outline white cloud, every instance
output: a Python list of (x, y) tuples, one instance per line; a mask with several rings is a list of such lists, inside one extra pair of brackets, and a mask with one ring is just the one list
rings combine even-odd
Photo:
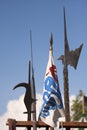
[[(9, 101), (7, 107), (7, 111), (1, 116), (0, 117), (0, 129), (4, 130), (8, 130), (8, 126), (6, 126), (7, 119), (10, 118), (18, 120), (27, 120), (27, 115), (22, 113), (26, 111), (26, 109), (23, 101), (24, 95), (20, 96), (19, 99), (15, 100), (13, 100)], [(37, 111), (37, 119), (41, 108), (42, 102), (42, 95), (41, 94), (37, 94), (37, 96), (36, 96), (38, 100), (37, 101), (36, 103), (37, 107), (36, 105)], [(75, 96), (71, 96), (70, 99), (70, 104), (71, 104), (73, 99), (75, 99)], [(24, 130), (24, 128), (21, 129)], [(20, 127), (19, 129), (21, 130)], [(18, 128), (16, 129), (18, 130)]]
[[(7, 107), (7, 111), (3, 114), (5, 115), (0, 116), (0, 129), (4, 130), (8, 130), (8, 126), (6, 126), (7, 119), (10, 118), (18, 120), (27, 120), (27, 115), (22, 113), (27, 111), (26, 110), (23, 100), (24, 96), (25, 95), (20, 96), (19, 99), (15, 100), (13, 100), (9, 101)], [(38, 98), (36, 105), (37, 103), (37, 117), (38, 117), (40, 110), (42, 102), (42, 95), (41, 94), (37, 94), (37, 100)], [(22, 129), (24, 130), (24, 128)]]

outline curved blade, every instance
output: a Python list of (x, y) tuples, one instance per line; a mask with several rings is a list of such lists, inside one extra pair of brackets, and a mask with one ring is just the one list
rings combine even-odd
[(23, 87), (27, 88), (28, 87), (28, 83), (20, 83), (16, 85), (13, 89), (13, 90), (19, 87)]

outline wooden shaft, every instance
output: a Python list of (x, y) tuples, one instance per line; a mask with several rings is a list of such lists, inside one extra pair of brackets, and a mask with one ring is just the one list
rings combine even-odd
[(66, 121), (70, 121), (70, 114), (69, 101), (69, 90), (68, 77), (68, 69), (66, 64), (66, 68), (65, 66), (63, 71), (64, 79), (64, 97), (65, 111), (65, 117)]
[(82, 94), (82, 112), (84, 115), (85, 110), (84, 112), (84, 94)]
[(50, 130), (54, 130), (54, 128), (52, 127), (50, 127)]
[(16, 130), (16, 121), (14, 119), (10, 119), (8, 120), (9, 126), (9, 130)]
[[(9, 126), (9, 130), (16, 130), (16, 127), (29, 127), (27, 126), (32, 127), (33, 127), (33, 121), (17, 121), (13, 119), (8, 119), (7, 123), (5, 124)], [(60, 122), (59, 124), (59, 128), (87, 128), (87, 122), (71, 122), (65, 121), (67, 122)], [(55, 128), (48, 126), (50, 125), (45, 124), (45, 123), (41, 121), (39, 122), (35, 122), (37, 127), (40, 127), (38, 128), (43, 127), (47, 129), (45, 130), (48, 130), (50, 127), (50, 130), (53, 130)], [(62, 125), (61, 126), (61, 124), (62, 124)]]

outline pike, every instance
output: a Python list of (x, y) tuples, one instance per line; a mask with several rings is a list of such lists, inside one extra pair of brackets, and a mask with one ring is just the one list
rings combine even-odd
[[(13, 90), (19, 87), (25, 87), (26, 88), (26, 92), (24, 98), (24, 103), (26, 107), (27, 110), (28, 111), (23, 113), (26, 114), (27, 112), (28, 115), (28, 116), (27, 120), (30, 121), (31, 119), (31, 113), (34, 111), (31, 111), (31, 104), (35, 101), (37, 100), (33, 98), (32, 99), (31, 88), (31, 81), (30, 83), (31, 79), (30, 81), (31, 72), (30, 69), (31, 71), (30, 67), (31, 69), (30, 64), (31, 63), (29, 60), (29, 72), (28, 83), (25, 82), (17, 84), (13, 89)], [(27, 127), (27, 130), (31, 130), (31, 128), (29, 127)]]
[(65, 107), (65, 115), (66, 121), (70, 121), (70, 116), (69, 101), (69, 90), (68, 75), (68, 65), (70, 65), (76, 69), (80, 55), (82, 48), (83, 44), (81, 44), (79, 48), (77, 48), (74, 50), (72, 50), (70, 51), (67, 38), (66, 25), (66, 24), (65, 9), (64, 7), (64, 55), (61, 55), (58, 59), (58, 60), (62, 60), (63, 66), (64, 64), (63, 70), (64, 84), (64, 97), (65, 101), (64, 99)]
[(33, 100), (31, 93), (31, 89), (30, 76), (30, 60), (29, 63), (29, 74), (28, 83), (25, 83), (25, 82), (17, 84), (13, 89), (14, 90), (19, 87), (25, 87), (26, 89), (25, 97), (24, 98), (24, 102), (27, 110), (28, 111), (23, 113), (28, 113), (28, 121), (31, 120), (31, 105), (35, 100), (34, 98)]
[[(17, 84), (13, 89), (14, 90), (19, 87), (25, 87), (26, 89), (25, 95), (24, 98), (24, 103), (26, 107), (27, 111), (27, 112), (23, 112), (26, 114), (27, 113), (28, 115), (27, 121), (30, 121), (31, 119), (31, 113), (33, 113), (33, 121), (36, 121), (36, 97), (35, 84), (34, 73), (33, 64), (33, 60), (32, 45), (32, 41), (31, 44), (31, 62), (29, 59), (29, 63), (28, 78), (28, 83), (25, 82)], [(33, 129), (36, 130), (36, 125), (34, 122), (33, 127)], [(28, 125), (27, 130), (31, 130), (31, 126), (30, 128)], [(31, 37), (31, 32), (30, 34), (30, 39)], [(32, 75), (32, 80), (31, 77), (31, 73)], [(32, 72), (31, 70), (32, 67)]]
[[(32, 33), (30, 29), (30, 38), (31, 52), (31, 62), (32, 66), (31, 70), (32, 68), (32, 73), (31, 86), (32, 98), (36, 99), (36, 95), (35, 84), (34, 72), (33, 63), (33, 57), (32, 44)], [(36, 119), (36, 102), (33, 102), (31, 108), (33, 112), (32, 114), (33, 124), (33, 130), (37, 130), (36, 123), (35, 125)]]

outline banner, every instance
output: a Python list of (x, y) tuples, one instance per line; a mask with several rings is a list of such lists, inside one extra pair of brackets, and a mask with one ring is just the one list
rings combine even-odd
[(65, 116), (63, 106), (62, 99), (59, 87), (58, 79), (57, 75), (57, 71), (56, 67), (54, 63), (52, 51), (52, 47), (49, 52), (49, 58), (46, 71), (44, 83), (43, 98), (43, 103), (42, 108), (40, 114), (40, 119), (44, 122), (52, 127), (56, 127), (57, 125), (58, 118), (62, 116), (63, 117)]

